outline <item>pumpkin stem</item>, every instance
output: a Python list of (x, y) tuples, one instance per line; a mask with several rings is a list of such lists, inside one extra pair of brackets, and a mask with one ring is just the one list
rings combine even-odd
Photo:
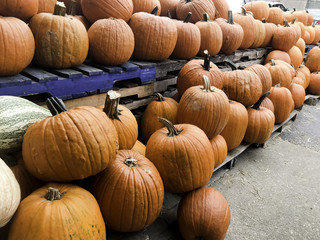
[(50, 187), (49, 186), (48, 191), (45, 196), (45, 199), (52, 202), (53, 201), (57, 200), (61, 200), (61, 199), (63, 195), (63, 194), (60, 193), (58, 189)]
[(176, 129), (172, 123), (168, 120), (164, 118), (158, 117), (158, 121), (164, 124), (167, 128), (169, 132), (168, 131), (168, 136), (170, 137), (174, 137), (179, 135), (183, 130), (184, 129), (180, 130)]
[(107, 115), (110, 119), (116, 119), (120, 121), (119, 115), (121, 115), (121, 110), (118, 109), (120, 98), (121, 95), (115, 91), (111, 90), (107, 92), (106, 96), (105, 105), (103, 109), (103, 110)]
[(161, 102), (166, 100), (164, 98), (160, 93), (157, 92), (156, 91), (153, 95), (157, 97), (157, 101)]
[(315, 24), (316, 22), (314, 20), (311, 26), (314, 28), (315, 28)]
[(127, 165), (127, 166), (131, 168), (131, 167), (135, 167), (139, 164), (137, 164), (138, 162), (139, 161), (131, 157), (126, 159), (125, 159), (123, 163)]
[(234, 24), (232, 11), (230, 9), (228, 12), (228, 19), (227, 23), (232, 24)]
[(297, 18), (294, 18), (291, 22), (293, 25), (297, 20)]
[(260, 106), (262, 102), (270, 93), (270, 91), (269, 91), (265, 93), (259, 98), (259, 100), (253, 105), (252, 109), (259, 110), (260, 110)]
[(157, 15), (158, 11), (158, 6), (155, 6), (151, 12), (151, 14), (156, 15)]
[(210, 56), (208, 50), (204, 50), (204, 64), (200, 66), (202, 66), (204, 70), (209, 71), (211, 67), (210, 66)]
[(246, 9), (243, 7), (241, 7), (241, 14), (245, 16), (247, 15)]
[(188, 3), (192, 1), (193, 0), (185, 0), (186, 3)]
[(296, 10), (296, 8), (293, 8), (293, 12), (297, 11)]
[(284, 23), (284, 27), (290, 27), (290, 26), (287, 20), (283, 20), (285, 21), (282, 23)]
[(275, 66), (276, 65), (273, 59), (270, 59), (271, 65), (271, 66)]
[(54, 11), (53, 15), (65, 16), (66, 12), (66, 7), (64, 3), (64, 2), (57, 1), (55, 5)]
[(264, 17), (262, 20), (262, 23), (267, 23), (266, 19)]
[(308, 13), (309, 13), (308, 9), (305, 9), (305, 12)]
[(168, 8), (167, 13), (167, 17), (171, 19), (172, 19), (172, 16), (170, 10)]
[(74, 16), (76, 15), (76, 11), (77, 5), (75, 0), (72, 0), (70, 3), (69, 8), (67, 12), (68, 15)]
[(232, 71), (237, 70), (237, 66), (230, 60), (228, 60), (228, 59), (224, 61), (225, 63), (231, 67)]
[(211, 21), (209, 16), (208, 13), (204, 13), (203, 16), (203, 21), (206, 22)]
[(208, 77), (209, 76), (203, 75), (202, 78), (203, 82), (203, 86), (202, 90), (205, 92), (213, 92), (213, 89), (212, 91), (210, 81)]
[(273, 87), (281, 87), (281, 84), (283, 83), (280, 82)]
[(46, 100), (46, 104), (48, 108), (53, 116), (58, 115), (58, 114), (68, 110), (63, 102), (60, 98), (56, 97), (51, 97)]
[(188, 14), (185, 19), (184, 22), (184, 23), (188, 23), (189, 22), (192, 15), (191, 11), (190, 13), (189, 11)]

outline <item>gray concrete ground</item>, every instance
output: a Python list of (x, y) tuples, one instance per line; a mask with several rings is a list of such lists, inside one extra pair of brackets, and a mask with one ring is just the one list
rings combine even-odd
[[(207, 185), (217, 189), (225, 196), (231, 209), (231, 222), (226, 237), (229, 240), (320, 240), (320, 102), (314, 101), (315, 105), (304, 105), (302, 110), (298, 113), (295, 121), (289, 121), (280, 135), (272, 139), (262, 148), (249, 148), (237, 158), (236, 166), (232, 170), (222, 169), (214, 173), (213, 177)], [(109, 239), (125, 239), (168, 240), (181, 239), (176, 220), (176, 211), (181, 195), (166, 193), (163, 210), (159, 218), (149, 227), (141, 232), (130, 234), (124, 234), (109, 232)]]

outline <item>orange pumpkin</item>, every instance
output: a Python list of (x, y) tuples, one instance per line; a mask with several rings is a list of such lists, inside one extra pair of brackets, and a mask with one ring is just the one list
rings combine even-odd
[(223, 18), (227, 19), (228, 17), (228, 12), (230, 9), (228, 2), (229, 1), (223, 0), (212, 0), (216, 8), (215, 14), (215, 18)]
[(227, 156), (228, 150), (227, 144), (223, 136), (219, 135), (218, 135), (211, 139), (210, 138), (210, 142), (212, 146), (214, 155), (215, 163), (215, 167), (217, 167), (222, 164), (225, 160)]
[(306, 32), (308, 32), (310, 36), (308, 40), (307, 42), (306, 40), (306, 44), (312, 44), (313, 40), (314, 42), (315, 34), (315, 28), (311, 26), (309, 26), (305, 28), (306, 30)]
[(272, 23), (267, 23), (264, 18), (262, 21), (262, 22), (265, 28), (265, 37), (263, 43), (262, 42), (261, 47), (265, 47), (269, 46), (273, 37), (275, 30), (276, 32), (277, 27), (276, 25)]
[(161, 5), (159, 0), (132, 0), (133, 4), (133, 13), (141, 12), (145, 12), (149, 13), (150, 12), (156, 7), (158, 7), (158, 10), (157, 15), (160, 15), (161, 9)]
[(320, 26), (318, 25), (313, 25), (312, 27), (314, 28), (315, 36), (313, 42), (312, 40), (312, 44), (317, 44), (320, 40)]
[(220, 51), (222, 53), (226, 54), (230, 54), (237, 50), (241, 45), (244, 36), (244, 32), (241, 26), (233, 21), (233, 18), (232, 11), (228, 11), (228, 20), (221, 18), (216, 19), (216, 22), (219, 24), (223, 34), (223, 40), (222, 47)]
[(309, 67), (310, 72), (316, 72), (320, 70), (320, 57), (319, 59), (320, 53), (320, 46), (314, 46), (308, 53), (305, 61), (305, 65), (308, 69)]
[[(271, 43), (273, 48), (277, 50), (287, 51), (293, 47), (297, 40), (295, 28), (291, 27), (285, 20), (285, 22), (284, 26), (278, 26), (278, 27), (275, 32)], [(279, 8), (277, 8), (281, 11), (283, 11)]]
[(242, 7), (240, 8), (242, 9), (241, 13), (236, 13), (234, 16), (234, 21), (242, 27), (244, 34), (244, 36), (241, 44), (239, 48), (242, 49), (246, 49), (250, 47), (254, 42), (257, 36), (260, 32), (258, 34), (257, 30), (258, 30), (259, 32), (260, 28), (257, 28), (255, 21), (255, 20), (251, 14), (247, 14), (246, 9)]
[(316, 95), (320, 95), (320, 74), (319, 72), (315, 72), (310, 74), (310, 82), (308, 87), (307, 90), (308, 93)]
[(284, 18), (284, 13), (280, 8), (276, 7), (271, 7), (269, 10), (269, 14), (267, 18), (266, 19), (267, 22), (269, 22), (273, 23), (277, 25), (278, 24), (283, 24)]
[(288, 67), (285, 65), (280, 63), (284, 61), (278, 60), (280, 62), (277, 62), (272, 59), (271, 59), (269, 63), (265, 64), (265, 67), (270, 71), (272, 79), (272, 86), (274, 86), (277, 84), (281, 83), (282, 86), (287, 88), (290, 86), (292, 78), (293, 78)]
[(244, 5), (244, 8), (248, 11), (252, 12), (255, 19), (260, 20), (260, 21), (269, 17), (269, 13), (270, 9), (268, 5), (265, 1), (250, 1)]
[(289, 88), (290, 92), (291, 92), (294, 103), (294, 108), (298, 108), (302, 106), (305, 100), (305, 91), (304, 87), (298, 84), (294, 83), (292, 83)]
[(37, 13), (45, 12), (49, 13), (53, 13), (54, 11), (55, 5), (57, 1), (58, 0), (39, 0), (38, 3), (38, 11)]
[(263, 107), (264, 107), (270, 110), (274, 113), (274, 107), (272, 101), (267, 97), (265, 98), (264, 98), (260, 106)]
[(277, 60), (281, 60), (288, 63), (289, 64), (291, 64), (291, 59), (288, 53), (284, 51), (278, 50), (274, 50), (267, 54), (267, 55), (265, 59), (265, 64), (269, 63), (271, 59)]
[(37, 14), (39, 6), (39, 4), (38, 0), (12, 0), (8, 1), (1, 1), (0, 8), (0, 16), (9, 17), (15, 17), (20, 19), (26, 22), (28, 22), (33, 15)]
[(263, 23), (259, 20), (255, 20), (255, 38), (253, 43), (250, 48), (256, 48), (261, 47), (265, 39), (265, 27)]
[(160, 16), (167, 16), (168, 11), (169, 11), (172, 18), (175, 19), (176, 19), (176, 8), (179, 2), (179, 0), (159, 0), (159, 1), (161, 5), (161, 11)]
[(298, 74), (303, 73), (305, 77), (305, 84), (304, 88), (306, 89), (308, 86), (310, 82), (310, 72), (309, 68), (304, 65), (300, 65), (298, 69), (296, 70), (297, 72), (297, 77), (298, 75)]
[(289, 55), (291, 60), (291, 63), (294, 67), (296, 69), (301, 65), (304, 57), (301, 52), (299, 48), (297, 46), (293, 46), (288, 52)]
[(306, 22), (307, 24), (305, 25), (310, 26), (314, 23), (313, 22), (314, 18), (312, 14), (308, 12), (307, 8), (305, 11), (306, 13), (307, 18), (306, 16), (307, 20)]
[(295, 46), (297, 46), (301, 52), (302, 56), (304, 56), (305, 52), (306, 45), (304, 40), (302, 38), (298, 38), (300, 39), (295, 43)]
[(146, 147), (143, 143), (138, 140), (137, 140), (135, 144), (134, 145), (131, 150), (135, 151), (139, 153), (144, 156), (145, 156), (146, 148)]
[(192, 13), (192, 17), (190, 18), (190, 22), (195, 23), (202, 20), (204, 15), (202, 14), (207, 13), (210, 19), (214, 20), (215, 18), (215, 6), (212, 0), (180, 0), (177, 5), (176, 8), (177, 19), (182, 20), (184, 20), (188, 13), (190, 12)]
[(257, 74), (261, 81), (262, 87), (262, 93), (264, 93), (270, 90), (272, 86), (272, 77), (269, 71), (265, 66), (258, 64), (254, 64), (250, 66), (244, 69), (250, 71), (251, 71)]

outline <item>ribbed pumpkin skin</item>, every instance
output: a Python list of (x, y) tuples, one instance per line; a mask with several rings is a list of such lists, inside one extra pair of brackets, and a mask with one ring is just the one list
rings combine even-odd
[(186, 63), (180, 71), (178, 75), (177, 82), (177, 88), (180, 95), (181, 97), (185, 91), (189, 88), (193, 86), (202, 85), (203, 81), (201, 76), (205, 75), (209, 78), (211, 86), (214, 86), (220, 89), (222, 89), (223, 86), (222, 73), (220, 70), (214, 63), (210, 62), (210, 70), (208, 71), (203, 68), (202, 64), (204, 64), (204, 60), (194, 59)]
[[(91, 193), (82, 188), (75, 185), (65, 184), (50, 183), (35, 191), (22, 201), (13, 220), (9, 235), (9, 240), (21, 239), (30, 240), (51, 239), (49, 240), (62, 239), (76, 239), (101, 240), (106, 239), (106, 234), (104, 221), (101, 214), (98, 203)], [(61, 200), (48, 201), (44, 198), (47, 192), (49, 187), (57, 188), (60, 193), (64, 193)], [(55, 229), (53, 234), (52, 229)]]
[(278, 28), (276, 29), (271, 43), (272, 47), (273, 48), (277, 50), (287, 51), (291, 48), (293, 47), (296, 42), (296, 34), (295, 30), (291, 27), (282, 26), (278, 26)]
[(317, 24), (314, 28), (315, 34), (315, 36), (311, 44), (317, 44), (320, 40), (320, 26), (318, 25)]
[(179, 135), (172, 137), (168, 137), (168, 128), (162, 128), (156, 131), (150, 138), (146, 146), (146, 157), (154, 163), (160, 174), (166, 191), (179, 193), (191, 191), (202, 186), (208, 182), (212, 175), (215, 163), (214, 159), (213, 150), (209, 140), (204, 132), (199, 128), (190, 124), (178, 124), (173, 126), (182, 131)]
[(228, 150), (227, 144), (223, 136), (219, 135), (218, 135), (211, 139), (210, 138), (210, 142), (212, 146), (213, 150), (215, 163), (215, 167), (217, 167), (221, 164), (223, 163), (227, 156)]
[(223, 73), (223, 91), (225, 92), (229, 99), (240, 102), (246, 107), (253, 105), (259, 99), (262, 94), (262, 84), (260, 79), (258, 75), (251, 71), (243, 70), (236, 70)]
[(155, 100), (149, 103), (142, 116), (140, 128), (143, 139), (146, 144), (148, 140), (152, 134), (156, 131), (161, 128), (163, 128), (163, 124), (159, 122), (157, 118), (160, 117), (164, 118), (168, 120), (173, 124), (176, 124), (177, 122), (178, 103), (173, 99), (171, 98), (164, 97), (164, 101)]
[(284, 20), (284, 13), (280, 8), (276, 7), (271, 7), (269, 10), (269, 15), (267, 19), (266, 17), (266, 21), (269, 22), (273, 23), (277, 25), (278, 24), (282, 25)]
[(248, 14), (244, 12), (240, 13), (238, 13), (234, 14), (234, 21), (242, 27), (244, 34), (242, 42), (239, 48), (242, 49), (246, 49), (248, 48), (254, 43), (256, 35), (255, 20), (251, 14)]
[(173, 57), (179, 59), (189, 59), (195, 56), (198, 52), (200, 48), (201, 40), (201, 35), (200, 31), (198, 27), (191, 23), (184, 23), (183, 21), (175, 20), (174, 20), (177, 30), (177, 41), (174, 49), (171, 55), (171, 57)]
[(26, 99), (20, 97), (10, 96), (2, 95), (4, 96), (0, 96), (0, 152), (9, 153), (17, 152), (21, 151), (22, 147), (22, 143), (23, 137), (29, 126), (36, 122), (49, 116), (51, 116), (50, 112), (46, 109)]
[(274, 111), (275, 119), (275, 124), (279, 124), (285, 121), (289, 116), (291, 112), (292, 96), (292, 95), (288, 88), (284, 87), (274, 87), (269, 91), (271, 92), (269, 96), (268, 96), (272, 102), (274, 106), (275, 112)]
[[(118, 111), (119, 109), (120, 113), (118, 116), (120, 120), (116, 119), (111, 119), (112, 122), (117, 132), (118, 136), (119, 145), (119, 149), (131, 149), (134, 145), (137, 140), (138, 136), (138, 124), (136, 119), (132, 112), (129, 109), (122, 105), (118, 105)], [(99, 106), (98, 109), (102, 110), (105, 106)]]
[(172, 18), (175, 19), (176, 19), (176, 7), (179, 2), (179, 0), (159, 0), (161, 5), (161, 11), (160, 16), (167, 16), (167, 12), (169, 9)]
[(111, 65), (120, 65), (128, 61), (133, 53), (134, 47), (134, 36), (132, 31), (128, 24), (122, 19), (116, 19), (110, 18), (108, 19), (102, 19), (98, 20), (92, 25), (88, 31), (89, 43), (89, 56), (95, 61), (102, 64)]
[(268, 18), (270, 9), (267, 3), (263, 1), (253, 1), (246, 3), (244, 6), (244, 8), (248, 11), (252, 12), (255, 19), (261, 20), (266, 19)]
[(230, 208), (224, 196), (218, 190), (208, 187), (202, 187), (184, 196), (180, 202), (178, 208), (177, 216), (179, 228), (183, 238), (187, 240), (202, 239), (208, 239), (223, 240), (230, 224)]
[(308, 44), (308, 43), (310, 39), (310, 33), (307, 31), (305, 31), (304, 35), (302, 36), (304, 37), (302, 37), (306, 44)]
[(14, 75), (19, 73), (26, 67), (30, 64), (34, 55), (35, 47), (35, 43), (33, 35), (30, 29), (27, 24), (20, 20), (16, 18), (12, 17), (0, 17), (0, 31), (4, 34), (1, 34), (0, 39), (1, 50), (0, 55), (0, 76), (7, 76)]
[(60, 16), (47, 13), (39, 13), (31, 18), (29, 25), (34, 35), (36, 47), (35, 52), (35, 56), (34, 58), (37, 64), (44, 67), (53, 68), (68, 68), (82, 64), (87, 57), (89, 45), (88, 37), (86, 29), (80, 21), (73, 18)]
[(292, 79), (292, 83), (295, 83), (302, 86), (303, 88), (305, 84), (305, 79), (303, 79), (299, 77), (295, 77)]
[(26, 22), (34, 15), (38, 12), (38, 8), (39, 4), (38, 0), (11, 0), (9, 1), (1, 1), (0, 8), (0, 15), (3, 16), (15, 17), (20, 19)]
[[(310, 80), (309, 79), (307, 83), (306, 77), (302, 71), (297, 71), (300, 69), (298, 68), (297, 67), (296, 75), (292, 80), (292, 81), (296, 78), (300, 79), (301, 80), (300, 84), (301, 82), (300, 86), (301, 84), (304, 88), (305, 89), (307, 88), (307, 84), (308, 85)], [(310, 79), (310, 74), (309, 77)]]
[[(276, 62), (274, 66), (270, 63), (265, 64), (265, 66), (270, 72), (272, 79), (272, 86), (274, 86), (279, 83), (281, 83), (281, 86), (289, 88), (288, 87), (290, 86), (292, 78), (292, 76), (288, 67), (282, 64)], [(279, 61), (281, 61), (280, 59)]]
[(38, 11), (37, 13), (45, 12), (49, 13), (53, 13), (54, 12), (55, 4), (58, 1), (56, 0), (39, 0), (38, 2), (39, 6), (38, 7)]
[(304, 57), (301, 52), (299, 48), (297, 46), (293, 46), (288, 52), (289, 55), (291, 60), (291, 64), (293, 64), (294, 68), (297, 69), (302, 63)]
[(297, 70), (297, 76), (301, 73), (303, 73), (305, 77), (305, 84), (304, 88), (306, 89), (308, 86), (310, 82), (310, 73), (311, 75), (309, 68), (304, 65), (300, 65), (298, 69)]
[(251, 71), (258, 75), (259, 79), (260, 78), (262, 86), (262, 93), (264, 93), (270, 90), (272, 86), (272, 77), (268, 69), (264, 66), (260, 64), (254, 64), (250, 66), (244, 69), (250, 71)]
[(306, 11), (307, 21), (306, 20), (307, 24), (305, 25), (310, 26), (311, 26), (313, 22), (314, 17), (313, 16), (312, 14)]
[(227, 96), (222, 90), (216, 88), (212, 88), (212, 92), (203, 92), (203, 86), (194, 86), (186, 90), (182, 96), (179, 102), (178, 109), (178, 123), (187, 123), (195, 125), (202, 129), (210, 139), (221, 133), (228, 121), (230, 112), (230, 108)]
[(0, 157), (0, 190), (2, 194), (1, 193), (0, 204), (0, 227), (2, 227), (6, 225), (10, 220), (13, 216), (17, 209), (19, 205), (21, 197), (20, 192), (20, 188), (18, 183), (13, 173), (3, 160)]
[(175, 47), (177, 40), (177, 29), (173, 21), (166, 17), (156, 16), (148, 13), (140, 12), (132, 15), (129, 25), (134, 33), (135, 42), (135, 46), (133, 56), (135, 59), (144, 60), (149, 60), (160, 61), (165, 59), (169, 57), (173, 51)]
[(318, 95), (320, 95), (320, 73), (318, 72), (314, 72), (316, 73), (311, 73), (310, 76), (310, 81), (309, 85), (307, 89), (308, 93)]
[[(106, 222), (106, 226), (117, 231), (124, 232), (131, 232), (138, 231), (150, 225), (158, 216), (162, 207), (164, 196), (164, 187), (159, 173), (154, 164), (145, 157), (135, 151), (129, 150), (120, 150), (114, 162), (106, 169), (93, 179), (92, 190), (100, 206), (102, 214)], [(137, 159), (137, 165), (130, 167), (123, 161), (129, 158)]]
[(223, 40), (223, 35), (220, 27), (217, 23), (216, 21), (198, 21), (195, 25), (199, 28), (201, 35), (201, 41), (200, 48), (198, 54), (200, 56), (204, 56), (204, 50), (208, 50), (210, 56), (214, 56), (214, 55), (218, 54), (221, 49)]
[(296, 33), (296, 37), (295, 41), (299, 41), (298, 40), (301, 36), (301, 29), (299, 25), (294, 21), (293, 23), (289, 24), (291, 28), (292, 28), (294, 29)]
[(307, 42), (306, 40), (306, 44), (312, 44), (313, 40), (314, 42), (315, 34), (315, 29), (311, 26), (307, 26), (309, 27), (305, 27), (306, 31), (309, 32), (310, 36), (310, 38), (309, 38)]
[(274, 126), (275, 121), (275, 117), (274, 113), (270, 110), (266, 108), (260, 106), (260, 110), (256, 110), (252, 108), (248, 108), (248, 126), (244, 137), (244, 141), (250, 143), (256, 143), (261, 144), (267, 141), (270, 137), (272, 133)]
[(259, 20), (255, 20), (255, 38), (253, 44), (252, 43), (251, 48), (257, 48), (261, 46), (265, 39), (265, 37), (266, 33), (264, 24)]
[(280, 50), (274, 50), (269, 53), (268, 54), (265, 59), (265, 64), (269, 63), (271, 59), (276, 60), (281, 60), (288, 63), (289, 64), (291, 64), (291, 59), (288, 53)]
[(131, 17), (133, 13), (133, 4), (132, 0), (80, 0), (81, 6), (82, 11), (84, 15), (89, 21), (89, 22), (93, 23), (98, 20), (101, 19), (112, 17), (122, 19), (127, 22), (128, 22)]
[(38, 178), (45, 181), (69, 181), (77, 179), (82, 179), (96, 174), (106, 168), (115, 158), (118, 145), (118, 137), (113, 124), (109, 118), (97, 108), (86, 106), (71, 109), (54, 116), (38, 121), (28, 128), (23, 140), (23, 157), (27, 170), (33, 175)]
[(203, 14), (206, 13), (208, 14), (210, 19), (213, 20), (215, 19), (215, 6), (212, 0), (193, 0), (189, 2), (185, 0), (180, 0), (176, 7), (176, 9), (177, 19), (182, 20), (184, 20), (188, 13), (189, 12), (193, 13), (190, 19), (190, 22), (195, 23), (202, 20), (203, 18)]
[(228, 2), (225, 0), (212, 0), (214, 4), (216, 9), (215, 14), (215, 18), (222, 18), (227, 19), (228, 17), (228, 12), (230, 9)]
[(302, 11), (295, 11), (291, 14), (293, 15), (293, 19), (295, 18), (299, 19), (297, 20), (302, 23), (306, 26), (307, 26), (307, 21), (308, 21), (307, 17), (306, 12)]
[(242, 104), (235, 101), (229, 101), (230, 105), (230, 116), (226, 126), (220, 134), (225, 140), (227, 144), (228, 151), (232, 150), (240, 145), (244, 137), (247, 128), (248, 122), (248, 114), (247, 110)]
[(272, 102), (267, 96), (262, 102), (260, 106), (263, 107), (264, 107), (270, 110), (274, 113), (274, 107)]
[(219, 18), (215, 21), (219, 24), (223, 34), (223, 40), (222, 47), (220, 51), (220, 53), (229, 54), (233, 53), (235, 51), (239, 48), (242, 43), (243, 37), (244, 37), (244, 33), (242, 27), (238, 24), (237, 23), (231, 24), (227, 23), (226, 19), (220, 18)]
[(143, 143), (138, 140), (137, 140), (135, 144), (132, 148), (131, 150), (135, 151), (139, 153), (144, 156), (145, 156), (146, 148), (146, 147)]
[(284, 51), (278, 50), (274, 50), (269, 53), (268, 54), (265, 59), (265, 64), (269, 63), (271, 59), (276, 60), (281, 60), (288, 63), (289, 64), (291, 64), (291, 59), (288, 53)]
[(305, 61), (305, 65), (308, 69), (309, 67), (310, 72), (316, 72), (320, 70), (320, 60), (319, 56), (320, 52), (320, 47), (318, 46), (314, 46), (308, 53)]
[(306, 45), (303, 39), (302, 38), (298, 38), (300, 39), (296, 42), (295, 46), (297, 46), (300, 50), (303, 56), (304, 56), (305, 52), (305, 49)]
[(290, 92), (291, 92), (294, 103), (294, 108), (298, 108), (302, 106), (305, 100), (305, 90), (302, 86), (295, 83), (292, 83), (289, 88)]
[(262, 42), (261, 47), (265, 47), (269, 46), (273, 37), (275, 30), (276, 32), (277, 27), (276, 25), (272, 23), (266, 23), (268, 22), (264, 23), (263, 24), (265, 28), (265, 37), (263, 43)]
[(160, 0), (132, 0), (133, 4), (133, 13), (140, 12), (145, 12), (150, 13), (157, 5), (158, 9), (157, 15), (160, 15), (161, 9), (161, 5), (159, 1)]

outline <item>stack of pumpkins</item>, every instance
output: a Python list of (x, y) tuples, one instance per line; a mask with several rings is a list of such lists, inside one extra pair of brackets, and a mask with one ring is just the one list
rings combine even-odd
[[(136, 0), (115, 1), (111, 0), (64, 0), (64, 3), (52, 0), (48, 1), (28, 0), (15, 4), (7, 2), (0, 4), (0, 15), (5, 16), (0, 19), (1, 28), (7, 33), (2, 38), (6, 51), (1, 52), (0, 76), (14, 75), (22, 71), (33, 59), (38, 65), (49, 68), (68, 68), (82, 64), (88, 55), (96, 62), (108, 65), (120, 65), (132, 58), (139, 60), (161, 61), (169, 57), (181, 59), (189, 59), (197, 55), (203, 56), (203, 50), (208, 50), (211, 56), (221, 53), (230, 54), (239, 49), (253, 48), (271, 46), (277, 50), (288, 53), (291, 58), (298, 57), (292, 61), (296, 68), (302, 56), (296, 56), (298, 47), (304, 51), (305, 44), (317, 44), (320, 39), (320, 27), (311, 25), (313, 18), (311, 14), (303, 11), (296, 11), (285, 14), (278, 8), (271, 8), (263, 1), (257, 1), (246, 4), (240, 13), (232, 14), (226, 0), (154, 0), (150, 1)], [(165, 17), (169, 15), (172, 19)]]

